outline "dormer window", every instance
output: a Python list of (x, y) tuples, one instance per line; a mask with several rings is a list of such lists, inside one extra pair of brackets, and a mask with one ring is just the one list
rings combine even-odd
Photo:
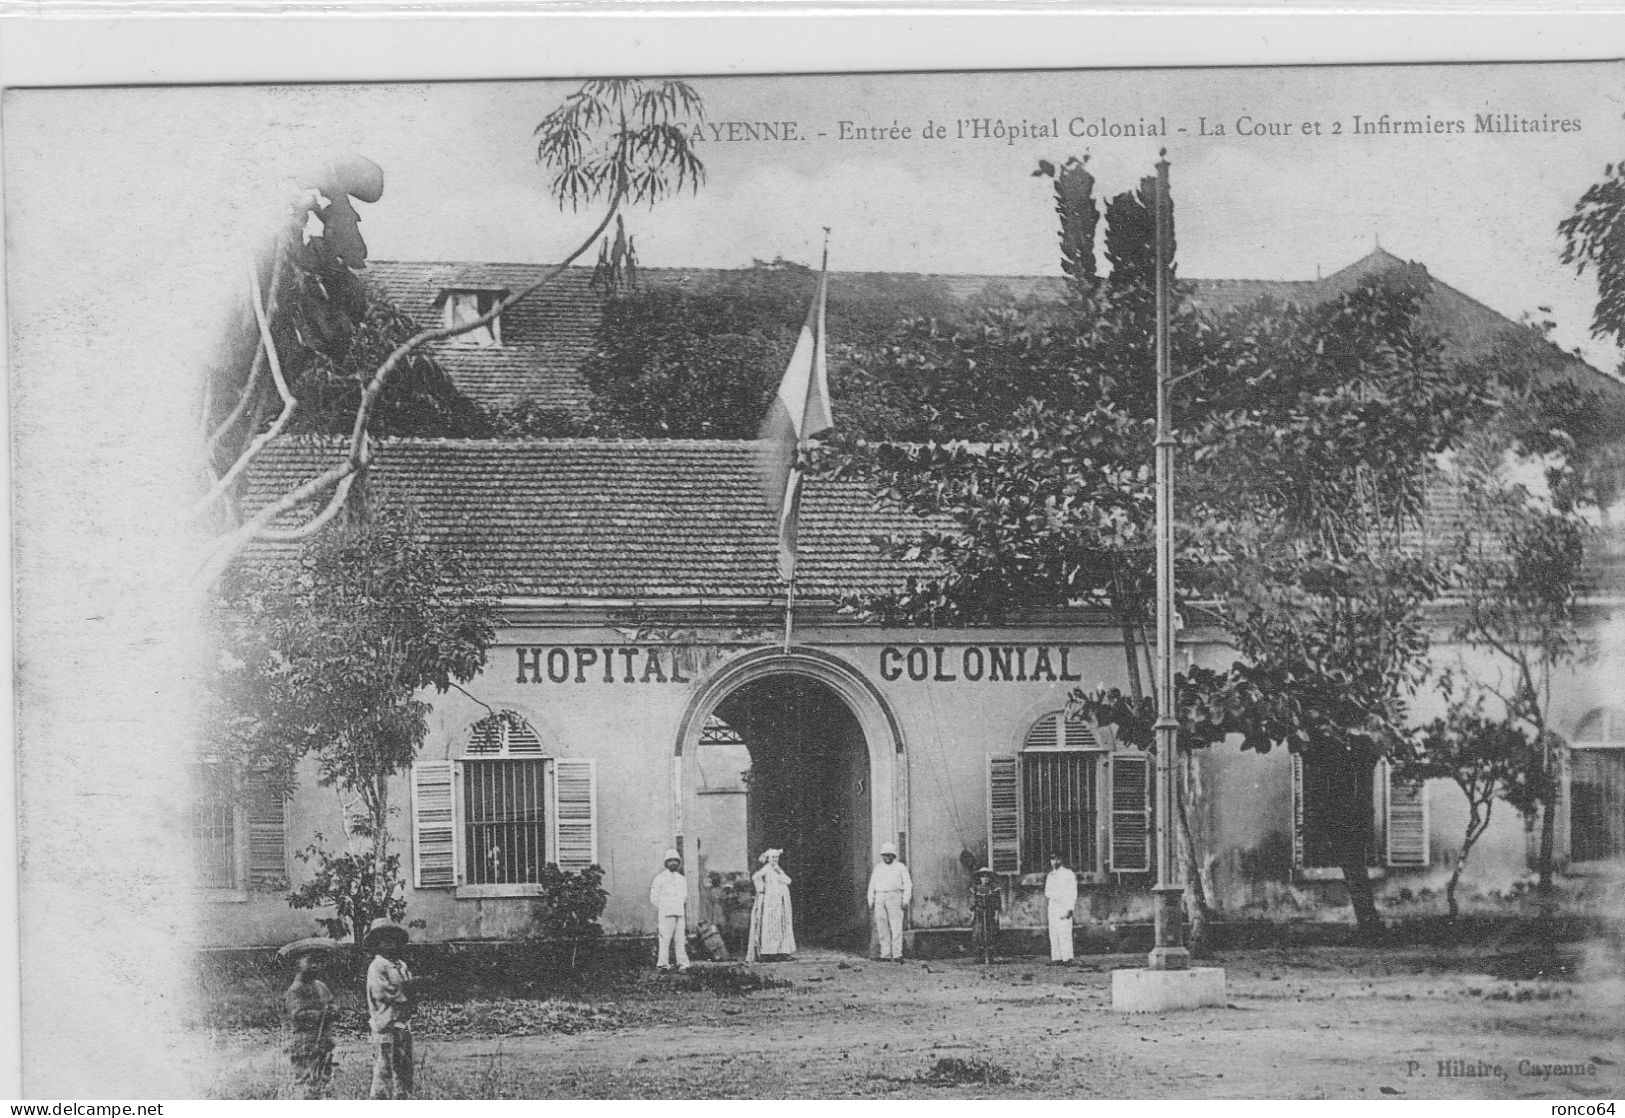
[[(442, 297), (443, 325), (448, 328), (478, 320), (488, 314), (507, 294), (506, 290), (491, 288), (461, 288), (445, 291)], [(454, 337), (450, 340), (458, 344), (480, 347), (501, 346), (501, 319), (499, 315), (489, 323)]]

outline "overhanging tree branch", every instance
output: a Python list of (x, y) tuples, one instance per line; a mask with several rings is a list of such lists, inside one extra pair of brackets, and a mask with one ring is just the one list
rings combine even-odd
[[(654, 202), (700, 183), (704, 169), (674, 118), (703, 116), (698, 95), (682, 82), (619, 79), (586, 83), (538, 125), (537, 159), (554, 172), (548, 192), (563, 207), (606, 203), (603, 215), (583, 241), (534, 283), (499, 300), (478, 318), (414, 332), (394, 346), (367, 375), (348, 380), (362, 383), (342, 460), (273, 500), (205, 550), (200, 575), (211, 586), (253, 541), (289, 542), (308, 538), (333, 520), (353, 497), (355, 479), (367, 472), (370, 439), (379, 420), (381, 397), (425, 346), (487, 327), (505, 312), (554, 281), (600, 238), (628, 202)], [(191, 512), (198, 516), (225, 498), (269, 445), (290, 433), (307, 388), (285, 374), (273, 333), (284, 262), (296, 264), (293, 289), (302, 300), (289, 320), (314, 384), (316, 408), (346, 362), (368, 369), (354, 354), (377, 339), (387, 344), (400, 336), (371, 318), (373, 305), (354, 276), (367, 259), (350, 196), (372, 203), (382, 194), (382, 171), (369, 161), (352, 157), (331, 163), (311, 185), (303, 222), (281, 232), (267, 303), (253, 273), (250, 286), (259, 339), (239, 398), (203, 442), (211, 456), (248, 414), (251, 438)], [(267, 396), (261, 389), (264, 368), (270, 370), (282, 408), (268, 429), (257, 431)], [(305, 502), (324, 500), (321, 509), (293, 528), (274, 525)], [(275, 334), (289, 344), (284, 326)]]

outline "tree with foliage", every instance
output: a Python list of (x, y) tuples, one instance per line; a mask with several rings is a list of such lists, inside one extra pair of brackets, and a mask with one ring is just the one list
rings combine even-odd
[[(1285, 744), (1338, 783), (1369, 789), (1377, 762), (1405, 740), (1409, 699), (1425, 681), (1429, 643), (1426, 609), (1443, 585), (1441, 565), (1415, 548), (1436, 456), (1461, 444), (1488, 407), (1492, 386), (1461, 378), (1441, 360), (1440, 343), (1417, 323), (1422, 290), (1401, 276), (1395, 282), (1366, 284), (1318, 307), (1259, 307), (1250, 312), (1258, 360), (1242, 369), (1228, 401), (1195, 430), (1187, 505), (1193, 592), (1215, 602), (1215, 616), (1253, 672), (1278, 681), (1290, 694), (1295, 729)], [(1369, 810), (1333, 812), (1330, 838), (1361, 932), (1374, 935), (1381, 926), (1366, 868), (1374, 844)]]
[[(1437, 571), (1407, 545), (1419, 522), (1430, 457), (1455, 444), (1483, 407), (1488, 389), (1453, 378), (1418, 318), (1421, 290), (1404, 274), (1374, 279), (1316, 307), (1261, 303), (1234, 311), (1196, 313), (1176, 286), (1171, 330), (1177, 372), (1176, 429), (1192, 453), (1180, 463), (1181, 596), (1186, 614), (1217, 602), (1211, 617), (1234, 636), (1242, 658), (1206, 706), (1259, 720), (1242, 741), (1258, 751), (1282, 744), (1314, 763), (1369, 781), (1376, 761), (1400, 739), (1407, 697), (1421, 682), (1428, 641), (1421, 611), (1438, 587)], [(980, 413), (975, 442), (879, 447), (864, 459), (880, 493), (945, 526), (892, 542), (895, 554), (930, 559), (943, 573), (914, 580), (899, 593), (854, 606), (877, 617), (934, 624), (1006, 614), (1031, 606), (1097, 604), (1123, 626), (1133, 704), (1137, 642), (1151, 595), (1153, 340), (1145, 283), (1155, 267), (1140, 267), (1149, 187), (1114, 197), (1106, 206), (1106, 244), (1114, 272), (1091, 283), (1082, 265), (1084, 221), (1062, 221), (1075, 295), (1061, 312), (980, 320), (975, 331), (904, 357), (888, 353), (876, 379), (917, 394), (920, 385), (969, 400), (983, 385), (965, 371), (1024, 366), (1037, 400), (1028, 401), (1001, 430), (994, 413)], [(1380, 927), (1366, 870), (1371, 819), (1350, 814), (1335, 836), (1358, 920), (1367, 932)], [(1241, 696), (1281, 692), (1290, 702), (1267, 710), (1238, 703)], [(1072, 178), (1057, 188), (1058, 205), (1090, 196), (1067, 163)]]
[(1598, 297), (1592, 320), (1592, 334), (1597, 337), (1611, 337), (1616, 343), (1625, 344), (1625, 162), (1606, 164), (1601, 180), (1587, 188), (1577, 201), (1571, 214), (1559, 223), (1558, 231), (1563, 240), (1562, 262), (1575, 266), (1580, 273), (1591, 267), (1597, 279)]
[[(616, 437), (754, 438), (787, 364), (818, 280), (814, 269), (780, 259), (755, 263), (749, 270), (689, 273), (679, 283), (645, 272), (638, 286), (615, 289), (607, 302), (594, 345), (581, 369), (592, 392), (590, 426), (595, 433)], [(851, 353), (863, 347), (881, 345), (899, 321), (910, 315), (942, 316), (954, 307), (942, 282), (930, 277), (847, 274), (830, 283), (827, 299), (829, 358), (835, 369), (836, 409), (845, 416), (864, 417), (890, 431), (902, 420), (851, 366)]]
[[(1132, 702), (1146, 699), (1139, 664), (1152, 585), (1151, 567), (1154, 319), (1154, 250), (1144, 231), (1152, 227), (1153, 180), (1108, 202), (1104, 245), (1114, 271), (1103, 280), (1096, 269), (1094, 236), (1100, 224), (1093, 179), (1080, 159), (1041, 164), (1035, 175), (1053, 177), (1064, 271), (1071, 281), (1065, 304), (994, 297), (957, 322), (913, 321), (883, 347), (873, 348), (857, 363), (868, 384), (893, 405), (874, 414), (905, 417), (890, 431), (873, 423), (843, 432), (849, 456), (856, 438), (888, 440), (867, 451), (865, 464), (885, 496), (953, 527), (894, 542), (897, 555), (930, 557), (946, 573), (940, 578), (913, 580), (901, 593), (856, 607), (877, 617), (934, 624), (1007, 616), (1013, 610), (1091, 602), (1111, 612), (1122, 632)], [(1225, 340), (1196, 315), (1182, 315), (1174, 323), (1194, 364), (1230, 361)], [(1186, 876), (1197, 930), (1205, 923), (1207, 892), (1188, 825), (1181, 830)]]
[[(410, 333), (378, 312), (358, 274), (367, 257), (352, 199), (371, 204), (383, 195), (383, 174), (376, 164), (358, 158), (339, 160), (313, 175), (280, 228), (265, 259), (248, 269), (245, 310), (206, 386), (203, 412), (205, 453), (212, 484), (194, 510), (201, 519), (213, 515), (222, 525), (203, 562), (203, 582), (212, 586), (252, 541), (295, 541), (312, 538), (347, 507), (356, 480), (367, 468), (369, 440), (378, 423), (387, 390), (403, 379), (433, 380), (422, 347), (484, 326), (553, 280), (592, 246), (627, 205), (652, 204), (700, 184), (704, 172), (684, 126), (701, 115), (700, 96), (683, 81), (589, 80), (544, 117), (536, 129), (538, 161), (549, 175), (547, 194), (561, 207), (574, 211), (601, 205), (605, 213), (595, 229), (536, 282), (497, 301), (480, 318)], [(288, 433), (302, 412), (316, 411), (321, 428), (338, 423), (349, 437), (348, 452), (324, 472), (286, 491), (244, 519), (224, 515), (248, 466), (267, 445)], [(295, 527), (279, 526), (284, 517), (314, 504)]]
[(1586, 539), (1592, 531), (1580, 515), (1537, 498), (1507, 473), (1508, 441), (1491, 430), (1464, 448), (1452, 464), (1452, 478), (1460, 495), (1461, 511), (1446, 549), (1451, 562), (1451, 588), (1461, 611), (1452, 635), (1466, 647), (1488, 655), (1493, 668), (1471, 672), (1472, 683), (1500, 704), (1505, 720), (1525, 733), (1541, 755), (1540, 775), (1528, 779), (1540, 808), (1539, 895), (1548, 912), (1554, 897), (1556, 800), (1563, 742), (1552, 721), (1553, 678), (1594, 655), (1594, 646), (1579, 625), (1578, 606)]
[[(1590, 268), (1596, 277), (1598, 292), (1591, 325), (1593, 336), (1625, 345), (1625, 163), (1607, 163), (1601, 180), (1583, 192), (1570, 215), (1558, 224), (1563, 243), (1562, 262), (1574, 265), (1580, 275)], [(1580, 482), (1604, 518), (1625, 493), (1625, 407), (1621, 406), (1623, 388), (1568, 385), (1562, 399), (1547, 402), (1561, 407), (1565, 421), (1560, 427), (1574, 443), (1560, 450), (1573, 479)], [(1563, 500), (1563, 490), (1554, 484), (1554, 497)]]
[(1418, 729), (1393, 759), (1395, 775), (1402, 781), (1418, 782), (1436, 778), (1450, 779), (1462, 792), (1468, 803), (1468, 818), (1446, 891), (1448, 914), (1452, 920), (1460, 915), (1456, 889), (1473, 847), (1489, 827), (1496, 800), (1506, 800), (1532, 824), (1543, 802), (1549, 798), (1546, 759), (1523, 728), (1507, 718), (1490, 718), (1484, 712), (1484, 695), (1457, 700), (1448, 681), (1444, 688), (1451, 699), (1447, 714)]
[(1598, 375), (1574, 354), (1563, 351), (1550, 340), (1556, 323), (1543, 318), (1504, 328), (1487, 349), (1464, 363), (1461, 374), (1500, 386), (1499, 410), (1491, 429), (1508, 451), (1515, 451), (1526, 463), (1544, 467), (1547, 492), (1555, 509), (1594, 512), (1607, 528), (1611, 509), (1625, 494), (1625, 385)]
[[(1258, 682), (1259, 673), (1240, 663), (1223, 673), (1196, 666), (1175, 676), (1176, 747), (1183, 764), (1175, 807), (1179, 815), (1180, 858), (1185, 868), (1186, 905), (1190, 923), (1188, 945), (1193, 955), (1204, 955), (1211, 912), (1204, 883), (1194, 868), (1200, 864), (1189, 818), (1185, 786), (1196, 751), (1237, 739), (1242, 748), (1266, 753), (1273, 745), (1290, 740), (1295, 729), (1290, 701), (1283, 692), (1273, 689), (1273, 681)], [(1149, 752), (1156, 747), (1157, 700), (1149, 694), (1127, 694), (1117, 688), (1089, 690), (1075, 689), (1068, 698), (1068, 718), (1111, 730), (1118, 742)]]
[(617, 436), (749, 439), (760, 423), (794, 344), (798, 311), (775, 293), (737, 294), (689, 293), (667, 288), (653, 288), (611, 300), (605, 310), (598, 343), (582, 365), (582, 375), (592, 391), (591, 422), (601, 434)]
[(430, 689), (442, 693), (474, 678), (483, 667), (499, 621), (496, 598), (481, 586), (459, 553), (428, 543), (412, 516), (383, 510), (368, 520), (344, 523), (305, 544), (296, 562), (252, 567), (236, 578), (223, 605), (230, 635), (213, 689), (211, 738), (232, 743), (239, 757), (275, 775), (288, 790), (301, 758), (315, 756), (320, 785), (337, 789), (345, 809), (347, 836), (358, 846), (341, 854), (316, 846), (300, 855), (315, 871), (289, 899), (298, 908), (334, 907), (336, 915), (321, 922), (335, 935), (362, 933), (373, 917), (399, 917), (404, 905), (398, 855), (389, 850), (390, 779), (409, 768), (426, 733), (430, 705), (421, 695)]
[(591, 426), (567, 408), (547, 406), (534, 399), (519, 399), (506, 406), (482, 409), (484, 413), (481, 434), (472, 437), (506, 439), (553, 439), (591, 436), (594, 432)]

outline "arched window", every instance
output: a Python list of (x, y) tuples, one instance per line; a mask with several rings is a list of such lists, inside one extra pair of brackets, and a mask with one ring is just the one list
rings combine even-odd
[(1576, 730), (1569, 757), (1570, 860), (1581, 862), (1625, 857), (1625, 711), (1603, 707), (1587, 714)]
[(520, 896), (535, 893), (550, 862), (566, 870), (579, 870), (597, 861), (595, 762), (587, 760), (550, 757), (540, 732), (515, 711), (501, 710), (476, 721), (468, 729), (456, 760), (417, 762), (413, 771), (414, 865), (418, 888), (457, 887), (459, 895)]
[(1149, 824), (1149, 767), (1145, 753), (1135, 750), (1110, 752), (1087, 724), (1067, 720), (1063, 710), (1045, 713), (1026, 730), (1019, 754), (989, 757), (988, 800), (989, 848), (992, 867), (999, 872), (1032, 874), (1048, 870), (1050, 855), (1059, 853), (1067, 865), (1086, 879), (1102, 879), (1107, 872), (1142, 873), (1150, 869)]

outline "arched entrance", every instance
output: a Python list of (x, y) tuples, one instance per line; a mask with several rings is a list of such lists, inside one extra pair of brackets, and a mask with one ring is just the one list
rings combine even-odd
[(700, 919), (739, 927), (747, 919), (748, 878), (764, 848), (781, 847), (792, 884), (798, 941), (804, 944), (861, 947), (868, 941), (866, 881), (880, 843), (903, 838), (903, 797), (899, 796), (902, 750), (896, 724), (870, 683), (838, 657), (809, 650), (761, 650), (729, 663), (702, 686), (686, 715), (679, 740), (674, 785), (680, 839), (685, 843)]
[(865, 890), (871, 834), (868, 749), (856, 716), (827, 685), (806, 677), (784, 674), (749, 682), (731, 693), (719, 704), (715, 715), (738, 733), (749, 753), (743, 824), (746, 850), (752, 867), (761, 851), (771, 847), (785, 849), (784, 863), (792, 878), (797, 938), (810, 943), (843, 942), (862, 932), (866, 918)]

